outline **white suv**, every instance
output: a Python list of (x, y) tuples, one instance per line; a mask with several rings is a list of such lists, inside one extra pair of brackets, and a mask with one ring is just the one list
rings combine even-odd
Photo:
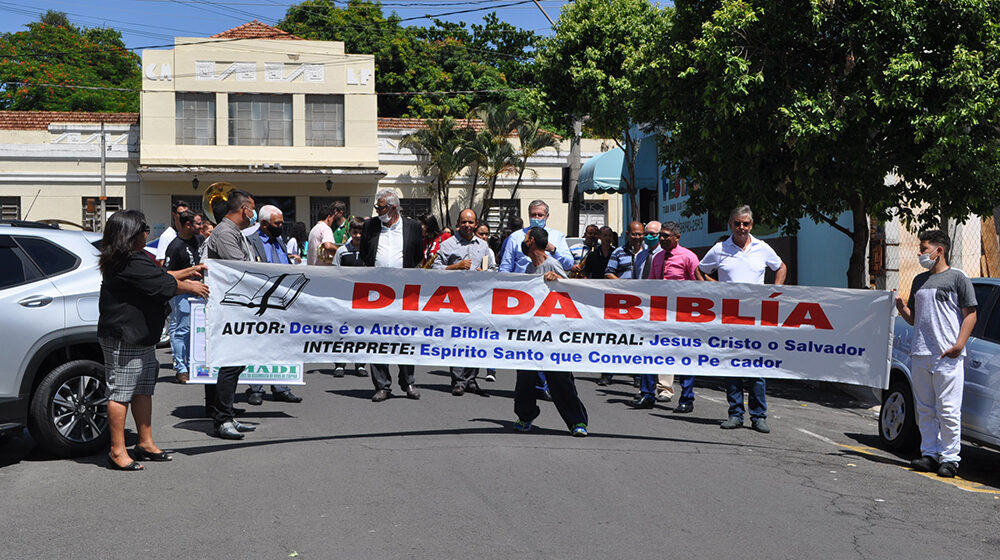
[(59, 456), (90, 454), (107, 445), (108, 426), (105, 372), (102, 353), (97, 338), (98, 303), (101, 278), (98, 268), (100, 234), (60, 230), (27, 223), (0, 224), (0, 311), (3, 326), (0, 344), (0, 433), (19, 431), (26, 425), (42, 449)]

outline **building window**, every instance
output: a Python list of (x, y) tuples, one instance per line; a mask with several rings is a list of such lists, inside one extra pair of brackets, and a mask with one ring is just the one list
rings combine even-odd
[(431, 212), (431, 199), (427, 198), (408, 198), (406, 199), (401, 199), (399, 210), (401, 215), (415, 219), (424, 214)]
[(176, 93), (175, 100), (176, 145), (216, 145), (216, 117), (215, 94), (211, 93)]
[(582, 201), (580, 205), (579, 220), (579, 231), (583, 233), (588, 225), (602, 226), (607, 225), (607, 202), (602, 200), (590, 200), (588, 201)]
[(20, 202), (20, 197), (0, 197), (0, 220), (21, 220)]
[[(98, 197), (82, 197), (82, 204), (83, 215), (81, 225), (86, 229), (90, 231), (98, 231), (99, 227), (100, 201)], [(106, 200), (106, 218), (123, 208), (123, 201), (122, 197), (108, 197)]]
[(339, 201), (343, 202), (347, 209), (346, 216), (351, 217), (350, 197), (309, 197), (310, 221), (307, 225), (307, 229), (311, 229), (319, 220), (320, 214), (334, 202)]
[(255, 94), (229, 94), (229, 145), (280, 146), (292, 146), (292, 95)]
[(507, 199), (505, 200), (494, 200), (487, 214), (485, 222), (489, 225), (491, 232), (501, 232), (508, 227), (511, 218), (520, 214), (520, 199)]
[(305, 95), (306, 109), (306, 141), (308, 146), (345, 146), (344, 123), (344, 95)]

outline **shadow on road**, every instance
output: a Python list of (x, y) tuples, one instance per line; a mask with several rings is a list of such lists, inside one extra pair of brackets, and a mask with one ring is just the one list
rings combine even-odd
[[(992, 489), (1000, 489), (1000, 452), (986, 448), (968, 444), (963, 444), (961, 454), (961, 465), (958, 475), (961, 479)], [(855, 433), (843, 434), (863, 446), (892, 455), (893, 459), (860, 450), (842, 449), (843, 454), (857, 457), (872, 462), (895, 465), (908, 468), (910, 461), (918, 456), (918, 452), (900, 452), (884, 449), (878, 436), (869, 434)]]

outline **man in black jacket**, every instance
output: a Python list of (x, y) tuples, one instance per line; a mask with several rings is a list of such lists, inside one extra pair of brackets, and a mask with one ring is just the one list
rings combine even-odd
[[(376, 195), (375, 209), (377, 216), (366, 220), (362, 231), (360, 249), (361, 257), (366, 266), (388, 268), (415, 268), (420, 266), (423, 256), (423, 237), (421, 225), (418, 221), (400, 216), (399, 210), (399, 197), (393, 189), (382, 189)], [(371, 364), (371, 375), (376, 391), (372, 399), (374, 403), (385, 401), (391, 395), (391, 377), (387, 364)], [(420, 399), (420, 394), (414, 386), (414, 365), (399, 365), (398, 384), (409, 399)]]

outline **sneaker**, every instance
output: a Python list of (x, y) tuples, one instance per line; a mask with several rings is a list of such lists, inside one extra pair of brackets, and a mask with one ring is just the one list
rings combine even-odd
[(485, 379), (486, 382), (495, 382), (496, 380), (496, 371), (492, 369), (488, 369), (484, 379)]
[(731, 429), (742, 428), (744, 421), (742, 417), (734, 416), (730, 416), (728, 419), (720, 424), (720, 429)]
[(355, 375), (359, 377), (367, 377), (368, 373), (365, 366), (363, 365), (358, 365), (355, 371)]
[(946, 461), (942, 462), (937, 470), (937, 474), (939, 477), (952, 478), (956, 476), (959, 466), (957, 462)]
[(938, 470), (938, 464), (936, 460), (929, 456), (923, 456), (917, 459), (912, 460), (910, 464), (912, 469), (922, 472), (934, 472)]
[(756, 418), (751, 420), (751, 425), (752, 429), (761, 433), (770, 433), (771, 431), (767, 423), (765, 418)]
[(532, 421), (525, 421), (518, 419), (513, 425), (513, 429), (518, 432), (527, 432), (531, 430), (532, 426)]
[(579, 423), (574, 425), (571, 431), (571, 435), (575, 437), (588, 437), (588, 432), (587, 427), (584, 423)]
[(333, 377), (344, 377), (345, 373), (345, 368), (343, 367), (339, 367), (339, 366), (335, 368), (333, 373)]

